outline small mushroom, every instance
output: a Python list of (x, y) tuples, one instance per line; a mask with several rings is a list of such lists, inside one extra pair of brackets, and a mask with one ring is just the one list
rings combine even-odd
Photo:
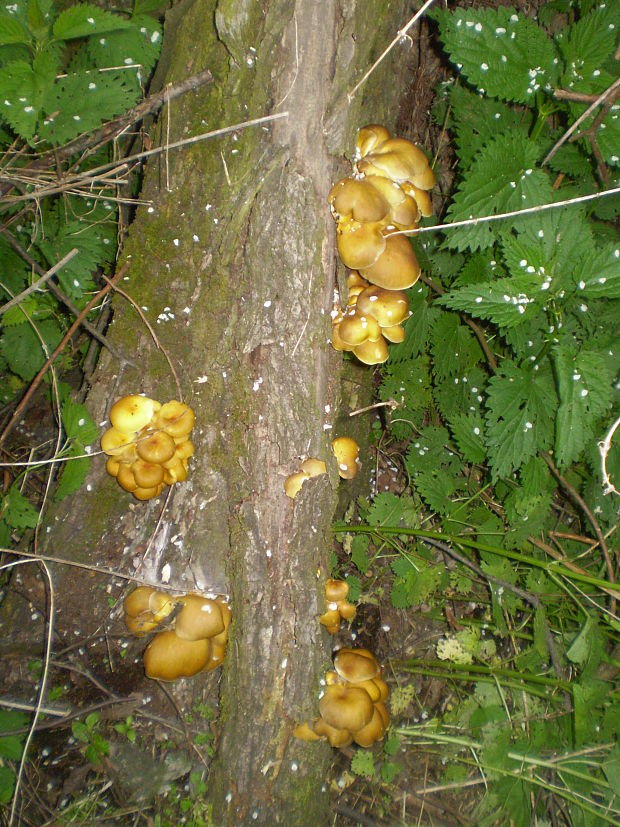
[(301, 740), (310, 741), (315, 741), (320, 740), (320, 736), (315, 732), (311, 723), (306, 721), (296, 726), (293, 731), (293, 736)]
[(119, 460), (131, 461), (137, 456), (136, 452), (135, 437), (135, 433), (125, 433), (114, 428), (110, 428), (101, 436), (101, 448), (106, 454)]
[(375, 341), (379, 339), (381, 335), (381, 330), (378, 322), (374, 317), (360, 310), (355, 306), (347, 310), (339, 326), (339, 335), (342, 341), (353, 347), (360, 345), (367, 341)]
[(314, 732), (321, 737), (325, 737), (333, 748), (344, 748), (350, 745), (353, 741), (353, 737), (348, 730), (330, 726), (324, 719), (320, 718), (314, 723)]
[[(388, 720), (387, 711), (381, 702), (374, 704), (373, 716), (368, 724), (359, 730), (353, 733), (353, 739), (360, 747), (369, 747), (378, 740), (382, 739), (386, 731)], [(379, 708), (381, 706), (385, 712), (385, 718)]]
[(386, 247), (386, 240), (382, 232), (384, 222), (366, 223), (357, 221), (352, 218), (343, 218), (337, 223), (337, 244), (339, 255), (345, 266), (355, 270), (360, 270), (364, 268), (368, 268), (375, 263)]
[(172, 681), (182, 677), (190, 677), (198, 673), (208, 664), (211, 653), (211, 646), (209, 640), (203, 639), (192, 641), (182, 639), (173, 631), (162, 631), (156, 635), (146, 648), (144, 654), (144, 666), (147, 677), (165, 681)]
[(289, 498), (294, 499), (300, 491), (303, 484), (307, 479), (310, 479), (310, 475), (304, 472), (296, 472), (287, 477), (284, 482), (284, 489), (285, 493)]
[(400, 290), (388, 290), (371, 284), (359, 294), (357, 302), (358, 312), (362, 312), (373, 316), (382, 328), (398, 325), (408, 317), (409, 306), (407, 294)]
[(424, 152), (408, 140), (400, 138), (391, 138), (376, 147), (358, 163), (358, 171), (364, 175), (373, 174), (389, 178), (398, 183), (409, 181), (420, 189), (429, 190), (435, 185), (435, 177)]
[(365, 690), (352, 686), (345, 686), (337, 685), (327, 685), (323, 695), (319, 702), (319, 710), (322, 718), (328, 725), (337, 729), (355, 732), (361, 729), (369, 723), (373, 716), (373, 704), (368, 694)]
[(359, 683), (363, 681), (370, 680), (380, 675), (380, 668), (373, 654), (368, 649), (361, 649), (341, 648), (334, 658), (334, 667), (338, 675), (344, 680), (350, 683)]
[(153, 418), (151, 428), (161, 428), (168, 434), (174, 438), (186, 440), (194, 425), (195, 418), (194, 411), (187, 404), (174, 400), (164, 404)]
[(379, 190), (363, 179), (347, 177), (337, 182), (332, 188), (328, 196), (328, 201), (336, 219), (352, 217), (355, 221), (367, 223), (381, 222), (390, 212), (390, 205)]
[(382, 328), (382, 334), (388, 342), (397, 344), (403, 342), (406, 336), (405, 329), (400, 325), (396, 325)]
[(109, 419), (112, 425), (117, 430), (127, 434), (134, 434), (149, 425), (154, 415), (161, 407), (161, 403), (147, 397), (138, 395), (128, 395), (115, 402), (110, 411)]
[(371, 283), (388, 290), (403, 290), (409, 288), (418, 280), (421, 270), (409, 240), (405, 236), (393, 235), (388, 235), (385, 241), (385, 249), (372, 265), (359, 267), (361, 275)]
[(175, 621), (175, 631), (178, 637), (185, 640), (194, 641), (204, 638), (211, 638), (223, 632), (225, 628), (221, 609), (216, 601), (197, 594), (188, 594), (181, 598), (182, 607)]
[(351, 437), (336, 437), (332, 442), (332, 448), (337, 461), (339, 474), (342, 479), (353, 479), (359, 471), (359, 446)]
[(137, 453), (140, 458), (146, 462), (162, 464), (168, 461), (175, 455), (176, 447), (174, 440), (169, 434), (163, 431), (155, 431), (138, 440), (136, 447)]
[(145, 489), (155, 488), (164, 482), (164, 468), (160, 464), (139, 459), (131, 464), (131, 470), (138, 487)]
[(358, 131), (356, 139), (356, 157), (361, 158), (373, 151), (379, 146), (390, 138), (390, 134), (384, 126), (377, 124), (370, 124), (363, 127)]
[(381, 338), (376, 341), (369, 340), (353, 348), (353, 352), (357, 359), (365, 364), (371, 365), (381, 364), (388, 360), (389, 352), (385, 340)]

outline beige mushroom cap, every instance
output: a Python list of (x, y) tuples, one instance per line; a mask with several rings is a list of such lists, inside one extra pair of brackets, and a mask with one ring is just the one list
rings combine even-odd
[(351, 683), (356, 683), (372, 679), (376, 677), (380, 674), (380, 668), (373, 654), (365, 649), (361, 649), (341, 648), (334, 658), (334, 667), (339, 676), (343, 679)]
[(353, 347), (342, 340), (339, 330), (341, 321), (332, 323), (332, 331), (331, 340), (332, 346), (335, 350), (340, 351), (352, 351)]
[(144, 666), (147, 677), (167, 681), (171, 681), (183, 677), (190, 677), (201, 671), (208, 663), (211, 653), (211, 646), (209, 640), (205, 639), (190, 641), (181, 638), (173, 631), (162, 631), (156, 635), (146, 648), (144, 654)]
[(333, 728), (355, 732), (361, 729), (369, 723), (373, 716), (373, 704), (367, 692), (354, 686), (342, 686), (335, 684), (326, 686), (323, 697), (319, 700), (319, 709), (322, 719)]
[(356, 270), (369, 267), (375, 263), (386, 247), (386, 240), (382, 234), (383, 222), (369, 223), (363, 223), (350, 218), (343, 218), (337, 224), (337, 246), (340, 257), (346, 267)]
[(337, 182), (332, 188), (328, 196), (328, 201), (336, 218), (346, 218), (350, 217), (359, 222), (380, 222), (387, 216), (390, 210), (390, 205), (379, 190), (371, 185), (363, 179), (358, 179), (347, 177)]
[(359, 455), (359, 445), (350, 437), (343, 436), (335, 438), (332, 442), (332, 448), (337, 461), (340, 478), (351, 479), (355, 477), (359, 469), (358, 457)]
[(146, 489), (156, 487), (163, 483), (164, 475), (164, 468), (158, 463), (148, 462), (138, 458), (131, 466), (131, 470), (138, 487)]
[(152, 428), (162, 428), (167, 433), (174, 438), (187, 438), (194, 425), (195, 418), (194, 411), (186, 404), (176, 400), (173, 400), (164, 404), (153, 419)]
[(349, 586), (346, 581), (327, 578), (325, 585), (325, 597), (327, 602), (336, 602), (345, 599), (349, 592)]
[(353, 352), (357, 359), (363, 363), (369, 365), (381, 364), (388, 360), (389, 353), (384, 337), (376, 341), (369, 340), (353, 348)]
[[(390, 178), (394, 181), (399, 182), (409, 181), (419, 188), (426, 190), (431, 189), (435, 183), (435, 178), (425, 153), (411, 142), (401, 138), (391, 138), (375, 148), (372, 153), (368, 154), (358, 167), (360, 172), (372, 169), (374, 173)], [(368, 165), (362, 169), (362, 164)]]
[(377, 704), (374, 708), (371, 720), (367, 725), (353, 734), (354, 741), (361, 747), (369, 747), (384, 736), (387, 726)]
[(398, 324), (396, 325), (382, 328), (382, 334), (387, 341), (397, 344), (403, 342), (406, 336), (405, 328)]
[(340, 337), (346, 344), (354, 347), (368, 341), (375, 341), (379, 339), (381, 335), (381, 329), (375, 317), (360, 310), (355, 306), (346, 311), (340, 324), (338, 332)]
[(138, 440), (136, 447), (137, 453), (140, 458), (146, 462), (153, 463), (164, 463), (168, 461), (175, 455), (176, 447), (174, 440), (170, 435), (163, 431), (155, 431)]
[(376, 285), (371, 285), (361, 292), (357, 301), (358, 312), (362, 312), (373, 316), (382, 328), (397, 325), (408, 317), (409, 306), (407, 294), (400, 290), (387, 290)]
[(303, 484), (306, 480), (310, 479), (310, 475), (302, 471), (303, 472), (297, 472), (290, 475), (284, 480), (284, 492), (289, 498), (294, 499), (301, 490)]
[(106, 454), (119, 460), (133, 460), (136, 456), (136, 446), (134, 442), (135, 437), (135, 433), (125, 433), (115, 428), (110, 428), (104, 432), (101, 438), (101, 448)]
[(182, 607), (175, 620), (175, 630), (178, 637), (185, 640), (194, 641), (205, 638), (211, 638), (223, 632), (225, 627), (220, 606), (216, 601), (197, 594), (188, 594), (181, 598)]
[(110, 422), (115, 429), (127, 434), (133, 434), (148, 426), (154, 415), (161, 407), (160, 403), (150, 398), (138, 395), (128, 395), (116, 401), (110, 411)]
[(341, 729), (330, 726), (327, 722), (322, 719), (318, 719), (314, 724), (314, 730), (316, 734), (327, 739), (331, 746), (335, 748), (343, 748), (349, 746), (353, 741), (353, 737), (349, 731), (345, 729)]
[(358, 158), (361, 158), (374, 150), (379, 146), (390, 138), (390, 134), (384, 126), (377, 124), (369, 124), (359, 129), (356, 139), (356, 154)]

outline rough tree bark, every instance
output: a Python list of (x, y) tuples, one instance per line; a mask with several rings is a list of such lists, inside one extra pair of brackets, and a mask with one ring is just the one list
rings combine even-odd
[[(103, 459), (97, 460), (83, 490), (52, 512), (43, 550), (131, 572), (132, 562), (146, 581), (160, 582), (164, 564), (170, 563), (172, 588), (230, 593), (234, 615), (221, 684), (220, 736), (208, 783), (216, 824), (327, 824), (326, 795), (319, 794), (330, 753), (325, 744), (304, 744), (292, 738), (293, 724), (315, 713), (320, 678), (329, 660), (329, 644), (319, 625), (338, 477), (331, 462), (329, 475), (307, 482), (294, 502), (283, 494), (283, 481), (305, 454), (329, 459), (339, 392), (340, 357), (327, 346), (336, 267), (334, 226), (326, 205), (326, 193), (343, 169), (343, 153), (351, 152), (356, 128), (369, 121), (394, 122), (403, 82), (397, 58), (388, 59), (350, 102), (347, 93), (402, 24), (409, 4), (403, 0), (181, 0), (167, 14), (163, 53), (155, 81), (157, 87), (209, 68), (215, 77), (214, 86), (174, 102), (152, 130), (153, 141), (164, 143), (274, 112), (289, 111), (283, 120), (161, 156), (149, 163), (141, 198), (151, 203), (139, 208), (118, 265), (130, 259), (130, 269), (123, 285), (150, 320), (179, 373), (183, 394), (196, 411), (195, 453), (188, 482), (175, 488), (160, 522), (161, 502), (136, 503), (105, 475)], [(138, 390), (163, 401), (177, 395), (167, 363), (130, 305), (116, 298), (110, 339), (142, 365), (140, 371), (117, 365), (103, 352), (88, 404), (97, 421), (104, 420), (113, 399)], [(111, 622), (107, 602), (88, 599), (70, 617), (65, 610), (70, 593), (93, 593), (91, 577), (56, 567), (58, 630), (63, 638), (92, 633)], [(117, 617), (111, 628), (122, 631)]]

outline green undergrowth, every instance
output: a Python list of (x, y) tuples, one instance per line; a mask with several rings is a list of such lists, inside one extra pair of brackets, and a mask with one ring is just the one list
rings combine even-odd
[[(355, 512), (335, 527), (349, 559), (346, 570), (354, 594), (363, 602), (385, 602), (414, 616), (419, 609), (443, 631), (428, 652), (405, 652), (391, 663), (399, 683), (392, 696), (394, 733), (408, 750), (427, 751), (442, 759), (447, 789), (468, 782), (480, 790), (472, 824), (579, 825), (620, 824), (620, 695), (618, 688), (620, 625), (617, 614), (618, 494), (608, 487), (620, 488), (620, 442), (617, 438), (603, 459), (598, 447), (618, 417), (620, 246), (617, 231), (619, 197), (613, 196), (521, 216), (420, 235), (413, 242), (425, 276), (411, 291), (405, 342), (391, 349), (378, 392), (381, 402), (397, 403), (377, 441), (379, 451), (400, 467), (407, 486), (400, 495), (385, 491), (357, 502)], [(583, 119), (579, 139), (565, 142), (547, 159), (558, 138), (618, 76), (617, 48), (620, 14), (618, 4), (556, 1), (543, 6), (538, 21), (507, 8), (435, 12), (434, 19), (455, 76), (438, 87), (432, 116), (451, 141), (457, 161), (455, 187), (444, 222), (456, 222), (565, 200), (619, 186), (620, 103), (614, 98)], [(406, 717), (419, 678), (442, 680), (450, 700), (441, 712)], [(352, 771), (380, 781), (385, 761), (356, 755)], [(588, 97), (582, 101), (555, 97), (557, 88)]]

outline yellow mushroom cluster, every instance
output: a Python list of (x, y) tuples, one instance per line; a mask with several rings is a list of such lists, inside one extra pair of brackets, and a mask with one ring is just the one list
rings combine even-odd
[(401, 322), (408, 317), (408, 300), (403, 291), (413, 285), (420, 276), (420, 268), (408, 238), (397, 232), (417, 229), (420, 217), (432, 215), (432, 203), (428, 192), (435, 184), (434, 174), (424, 153), (407, 139), (391, 138), (386, 128), (379, 125), (369, 125), (358, 131), (354, 174), (339, 181), (331, 189), (328, 199), (332, 213), (337, 223), (337, 245), (342, 262), (353, 271), (348, 277), (349, 303), (344, 311), (338, 308), (334, 311), (332, 323), (332, 343), (335, 349), (352, 352), (363, 363), (372, 365), (384, 362), (388, 359), (388, 342), (400, 342), (405, 338)]
[[(360, 465), (358, 444), (351, 437), (340, 437), (332, 440), (332, 448), (337, 462), (339, 477), (346, 479), (352, 479), (358, 472)], [(306, 480), (327, 473), (326, 462), (316, 458), (308, 458), (301, 463), (300, 470), (290, 475), (285, 479), (284, 488), (286, 495), (292, 499), (296, 497)]]
[(138, 587), (125, 600), (125, 622), (129, 631), (136, 636), (141, 636), (157, 628), (161, 622), (179, 608), (173, 622), (173, 628), (158, 632), (146, 648), (144, 654), (144, 666), (147, 677), (160, 680), (171, 681), (184, 677), (190, 677), (202, 671), (211, 671), (223, 662), (232, 611), (222, 598), (211, 599), (195, 593), (174, 597), (149, 587)]
[(386, 683), (382, 680), (379, 665), (370, 650), (342, 648), (334, 658), (334, 670), (327, 672), (325, 690), (319, 701), (320, 717), (312, 722), (305, 722), (294, 729), (294, 736), (303, 740), (318, 740), (325, 737), (332, 747), (343, 748), (354, 742), (363, 747), (369, 747), (384, 736), (390, 719), (385, 704), (389, 691)]
[(324, 461), (314, 458), (308, 458), (302, 462), (300, 471), (292, 474), (287, 477), (284, 483), (284, 490), (287, 496), (293, 499), (299, 492), (304, 482), (313, 477), (319, 476), (327, 472), (326, 465)]
[(102, 450), (109, 456), (106, 466), (107, 473), (116, 478), (119, 485), (139, 500), (147, 500), (159, 495), (164, 486), (184, 481), (187, 477), (188, 461), (195, 449), (189, 437), (194, 424), (194, 412), (187, 404), (175, 400), (162, 404), (155, 400), (140, 395), (128, 395), (116, 401), (110, 411), (111, 428), (104, 433), (101, 439)]
[(345, 581), (332, 579), (327, 579), (325, 586), (325, 598), (327, 606), (327, 611), (319, 617), (319, 621), (326, 629), (331, 634), (336, 634), (340, 628), (341, 620), (351, 620), (355, 617), (356, 611), (355, 605), (348, 602), (347, 597), (349, 590), (349, 586)]

